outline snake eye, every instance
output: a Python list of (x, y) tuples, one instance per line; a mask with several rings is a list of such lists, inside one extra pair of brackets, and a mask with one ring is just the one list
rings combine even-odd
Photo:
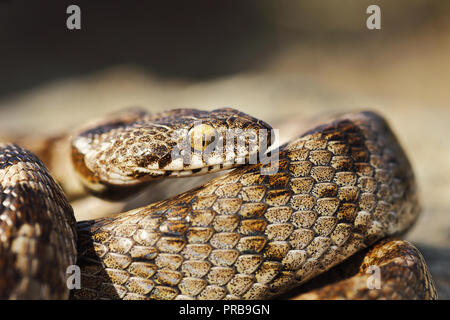
[(216, 141), (217, 132), (213, 126), (206, 124), (200, 124), (193, 127), (188, 133), (190, 141), (191, 148), (196, 151), (205, 151), (206, 147)]

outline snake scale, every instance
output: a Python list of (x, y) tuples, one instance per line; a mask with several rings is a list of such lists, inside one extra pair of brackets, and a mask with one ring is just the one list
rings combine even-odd
[[(271, 152), (272, 162), (247, 164), (252, 155), (263, 150), (261, 142), (271, 143), (270, 135), (258, 137), (258, 146), (252, 150), (233, 150), (220, 154), (212, 152), (206, 162), (194, 152), (188, 159), (185, 153), (176, 160), (171, 152), (183, 135), (201, 135), (200, 143), (187, 139), (193, 150), (201, 150), (222, 140), (225, 130), (237, 128), (243, 137), (251, 130), (272, 129), (265, 123), (238, 111), (226, 108), (208, 112), (191, 109), (178, 109), (154, 115), (139, 111), (125, 112), (88, 125), (78, 130), (70, 139), (74, 168), (88, 189), (103, 197), (117, 198), (125, 196), (161, 178), (205, 173), (230, 168), (238, 163), (236, 168), (194, 189), (168, 199), (110, 217), (76, 223), (71, 207), (62, 190), (36, 156), (15, 144), (0, 143), (0, 299), (207, 299), (264, 299), (282, 297), (302, 299), (437, 299), (436, 290), (422, 255), (413, 245), (398, 238), (414, 224), (420, 212), (413, 171), (405, 154), (385, 120), (373, 112), (350, 113), (336, 117)], [(66, 268), (72, 265), (78, 266), (81, 273), (81, 288), (68, 290)], [(372, 274), (367, 271), (374, 266), (380, 271), (381, 279), (378, 288), (368, 286)], [(263, 175), (263, 169), (275, 170)]]

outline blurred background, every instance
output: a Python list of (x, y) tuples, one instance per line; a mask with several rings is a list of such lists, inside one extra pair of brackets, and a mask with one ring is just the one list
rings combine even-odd
[[(431, 269), (441, 299), (450, 299), (450, 128), (450, 2), (443, 0), (389, 0), (257, 1), (167, 1), (163, 3), (134, 1), (38, 1), (0, 0), (0, 134), (49, 134), (70, 128), (102, 114), (131, 106), (142, 106), (154, 112), (177, 107), (209, 109), (228, 106), (240, 109), (270, 123), (279, 130), (283, 141), (300, 133), (307, 119), (324, 113), (366, 109), (376, 110), (388, 119), (409, 155), (416, 172), (422, 198), (423, 214), (407, 239), (415, 243), (423, 253)], [(368, 30), (366, 26), (366, 8), (373, 3), (381, 7), (381, 30)], [(81, 30), (66, 29), (67, 7), (76, 3), (81, 9)]]

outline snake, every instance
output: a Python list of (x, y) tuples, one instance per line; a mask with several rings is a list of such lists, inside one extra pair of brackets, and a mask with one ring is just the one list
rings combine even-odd
[[(176, 299), (438, 299), (430, 272), (420, 251), (402, 237), (417, 221), (420, 211), (419, 197), (412, 166), (389, 124), (381, 115), (370, 111), (354, 112), (332, 116), (321, 124), (277, 148), (269, 147), (274, 143), (271, 125), (235, 109), (223, 108), (210, 111), (191, 109), (176, 109), (154, 114), (141, 110), (119, 112), (84, 125), (66, 137), (72, 167), (85, 189), (99, 197), (115, 200), (125, 198), (162, 179), (178, 178), (226, 170), (223, 174), (187, 192), (112, 216), (82, 221), (76, 221), (67, 195), (39, 157), (15, 143), (0, 143), (0, 299), (123, 299), (127, 300)], [(228, 137), (230, 130), (236, 134)]]

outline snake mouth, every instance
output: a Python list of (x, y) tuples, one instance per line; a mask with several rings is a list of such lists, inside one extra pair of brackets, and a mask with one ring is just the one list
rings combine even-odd
[[(157, 180), (164, 177), (173, 178), (189, 177), (203, 175), (231, 169), (244, 165), (257, 163), (258, 153), (253, 153), (244, 156), (231, 158), (224, 161), (220, 161), (216, 158), (206, 163), (197, 161), (187, 165), (181, 161), (183, 159), (178, 159), (173, 161), (170, 166), (160, 169), (141, 167), (136, 168), (126, 179), (130, 184), (134, 184), (133, 180), (149, 181), (153, 180)], [(123, 177), (117, 177), (121, 180), (120, 183), (123, 183)]]
[(186, 178), (215, 173), (220, 171), (224, 171), (239, 167), (243, 165), (258, 163), (259, 152), (248, 153), (243, 156), (234, 156), (224, 159), (216, 157), (210, 159), (209, 163), (201, 162), (198, 157), (191, 163), (187, 165), (183, 163), (181, 158), (172, 161), (170, 166), (162, 169), (152, 167), (136, 166), (132, 170), (125, 173), (121, 171), (109, 170), (107, 176), (102, 176), (91, 170), (85, 164), (84, 155), (79, 153), (77, 149), (73, 147), (72, 152), (72, 157), (75, 170), (87, 191), (101, 198), (109, 200), (122, 200), (146, 187), (153, 182), (159, 181), (165, 178)]
[(212, 174), (217, 172), (229, 170), (237, 167), (238, 165), (231, 163), (220, 164), (187, 170), (150, 170), (142, 168), (129, 176), (116, 176), (118, 177), (111, 176), (108, 181), (97, 180), (93, 181), (81, 176), (80, 177), (86, 190), (98, 197), (106, 200), (119, 201), (126, 199), (128, 197), (133, 195), (149, 186), (153, 182), (161, 181), (165, 178), (188, 178), (203, 175)]
[(237, 164), (233, 162), (227, 163), (223, 163), (212, 165), (205, 166), (197, 168), (188, 169), (172, 170), (150, 170), (143, 168), (136, 171), (136, 175), (143, 175), (149, 179), (152, 180), (164, 177), (174, 178), (177, 177), (188, 177), (208, 174), (235, 168), (241, 165), (248, 164), (248, 161), (244, 161), (244, 162)]

